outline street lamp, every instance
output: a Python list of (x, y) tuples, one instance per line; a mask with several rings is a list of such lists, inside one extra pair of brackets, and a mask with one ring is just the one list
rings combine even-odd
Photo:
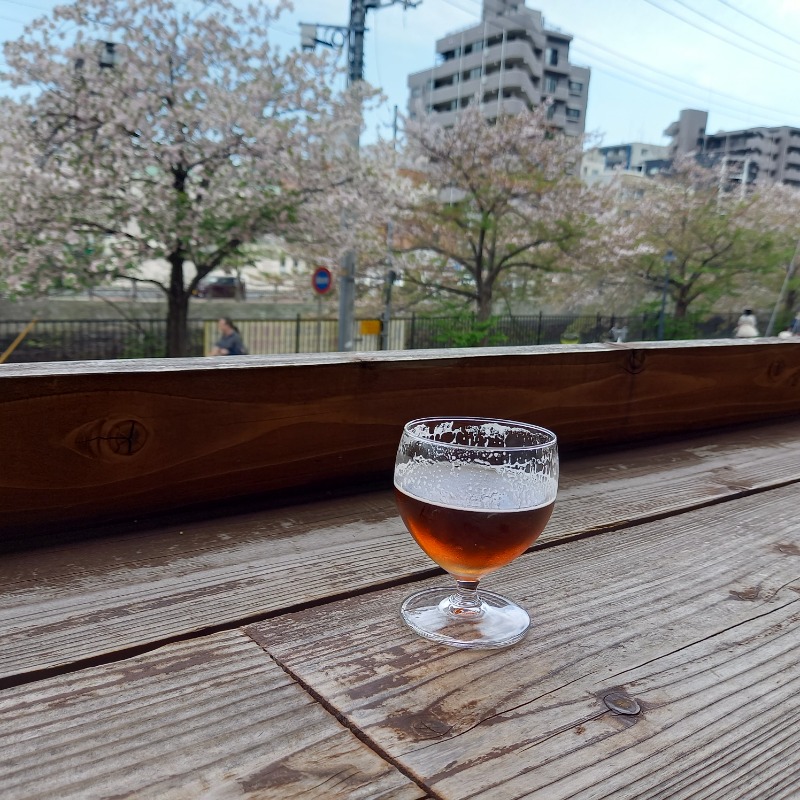
[(669, 283), (669, 274), (670, 266), (675, 262), (676, 257), (672, 249), (668, 249), (663, 257), (664, 265), (664, 277), (661, 304), (658, 327), (658, 340), (663, 342), (664, 338), (665, 318), (666, 306)]

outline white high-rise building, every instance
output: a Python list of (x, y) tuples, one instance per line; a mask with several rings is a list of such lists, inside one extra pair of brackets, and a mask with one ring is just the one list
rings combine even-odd
[(569, 63), (569, 50), (572, 36), (552, 26), (546, 27), (541, 12), (526, 7), (524, 3), (513, 0), (484, 0), (482, 22), (446, 36), (436, 42), (438, 63), (432, 68), (409, 75), (409, 113), (412, 118), (420, 113), (432, 113), (445, 127), (453, 123), (458, 111), (471, 103), (480, 102), (484, 113), (490, 118), (535, 107), (549, 99), (548, 114), (554, 126), (572, 134), (584, 133), (590, 74), (590, 69)]

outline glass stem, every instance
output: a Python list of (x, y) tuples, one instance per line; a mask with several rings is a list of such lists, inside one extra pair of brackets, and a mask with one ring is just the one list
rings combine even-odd
[(477, 580), (469, 581), (456, 579), (457, 586), (457, 590), (449, 599), (450, 606), (449, 613), (460, 616), (471, 616), (475, 617), (482, 616), (481, 601), (477, 589), (479, 581)]

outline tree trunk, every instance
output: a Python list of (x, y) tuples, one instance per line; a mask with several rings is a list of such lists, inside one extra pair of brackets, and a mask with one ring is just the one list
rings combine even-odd
[(684, 288), (680, 288), (675, 299), (674, 318), (680, 320), (685, 319), (688, 311), (689, 301), (687, 297), (688, 292)]
[(784, 299), (784, 306), (783, 310), (784, 314), (790, 322), (794, 316), (798, 300), (798, 289), (790, 283)]
[(484, 284), (479, 290), (477, 296), (477, 322), (485, 322), (492, 316), (492, 289)]
[(167, 357), (184, 357), (189, 355), (188, 348), (188, 332), (187, 327), (190, 295), (184, 287), (183, 274), (183, 257), (179, 254), (173, 254), (169, 259), (172, 266), (170, 278), (170, 284), (167, 296), (168, 309), (167, 320), (167, 344), (166, 353)]

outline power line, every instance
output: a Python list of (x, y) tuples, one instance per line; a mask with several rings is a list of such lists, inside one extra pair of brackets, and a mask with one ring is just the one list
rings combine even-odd
[(786, 39), (790, 42), (796, 45), (800, 45), (800, 39), (793, 38), (777, 28), (771, 26), (764, 22), (756, 16), (750, 14), (734, 5), (726, 0), (716, 0), (718, 2), (759, 25), (772, 33), (776, 34)]
[[(442, 0), (444, 2), (452, 7), (457, 9), (465, 13), (470, 14), (474, 14), (478, 12), (476, 12), (465, 8), (454, 3), (450, 0)], [(475, 0), (475, 1), (480, 8), (480, 0)]]
[(22, 25), (27, 25), (29, 21), (25, 21), (3, 15), (0, 15), (0, 20), (11, 22)]
[[(659, 68), (654, 67), (599, 44), (581, 35), (574, 46), (579, 49), (584, 45), (588, 45), (612, 56), (634, 65), (690, 87), (696, 91), (699, 88), (705, 88), (714, 94), (750, 108), (756, 108), (770, 113), (785, 114), (785, 110), (752, 102), (748, 100), (743, 100), (733, 95), (708, 87), (700, 87), (695, 83), (672, 73), (668, 73)], [(597, 57), (589, 55), (589, 59)]]
[[(800, 73), (800, 67), (789, 66), (774, 59), (744, 47), (740, 44), (728, 38), (708, 30), (670, 10), (666, 9), (653, 0), (643, 0), (647, 3), (668, 15), (683, 22), (683, 23), (717, 39), (733, 46), (756, 57), (774, 64), (782, 68), (795, 72)], [(736, 35), (752, 44), (767, 48), (765, 46), (748, 39), (740, 34)], [(682, 0), (675, 1), (685, 6)], [(699, 12), (693, 11), (701, 16), (706, 16)], [(730, 30), (721, 25), (726, 30)], [(794, 61), (794, 59), (787, 59), (788, 60)], [(800, 60), (796, 63), (800, 64)]]
[[(682, 6), (691, 12), (711, 22), (719, 27), (752, 44), (772, 52), (772, 47), (755, 40), (726, 25), (719, 21), (714, 17), (696, 9), (684, 0), (675, 0), (673, 1)], [(775, 52), (779, 57), (800, 64), (800, 60), (781, 52)]]
[[(592, 65), (592, 70), (609, 75), (627, 84), (681, 103), (686, 103), (687, 95), (683, 90), (661, 85), (641, 76), (637, 78), (632, 77), (629, 71), (606, 62), (604, 66), (601, 60), (601, 66)], [(715, 104), (714, 110), (719, 111), (729, 117), (740, 120), (752, 126), (753, 119), (752, 115), (746, 116), (744, 110), (727, 107), (722, 104)], [(782, 120), (775, 119), (781, 125), (786, 123)]]
[(21, 0), (0, 0), (0, 2), (7, 3), (19, 6), (25, 8), (29, 10), (32, 9), (42, 11), (47, 13), (52, 9), (50, 9), (30, 3), (26, 1), (24, 2)]

